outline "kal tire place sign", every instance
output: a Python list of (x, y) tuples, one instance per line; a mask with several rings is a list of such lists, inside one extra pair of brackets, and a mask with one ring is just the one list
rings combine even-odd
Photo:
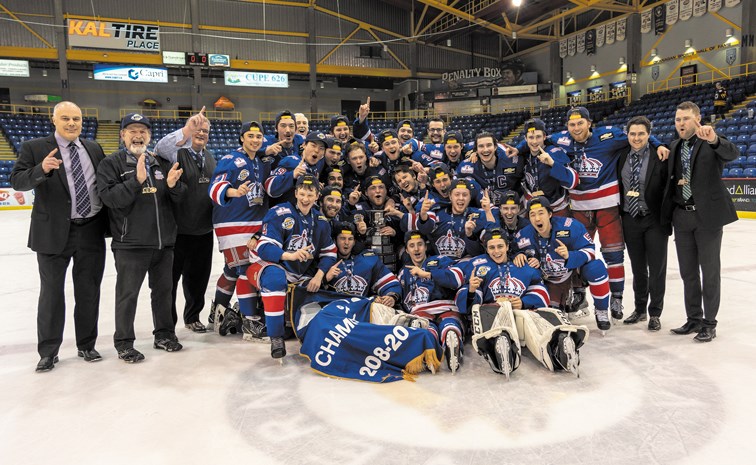
[(68, 19), (68, 39), (70, 47), (92, 48), (150, 52), (156, 53), (160, 52), (159, 26), (116, 22), (94, 21), (74, 19)]

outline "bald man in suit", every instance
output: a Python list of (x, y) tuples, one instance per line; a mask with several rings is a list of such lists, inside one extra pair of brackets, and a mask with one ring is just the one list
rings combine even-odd
[(55, 106), (52, 119), (56, 131), (49, 136), (24, 142), (10, 177), (13, 189), (20, 191), (35, 190), (28, 245), (37, 255), (40, 278), (40, 291), (37, 314), (38, 352), (41, 358), (36, 368), (37, 373), (50, 371), (58, 361), (58, 353), (63, 337), (66, 310), (64, 288), (68, 265), (73, 261), (73, 278), (75, 302), (74, 319), (78, 356), (91, 363), (103, 359), (95, 348), (98, 331), (100, 289), (105, 263), (105, 234), (107, 226), (107, 215), (97, 192), (95, 178), (97, 166), (105, 157), (99, 143), (80, 138), (83, 121), (81, 109), (73, 102), (60, 102)]

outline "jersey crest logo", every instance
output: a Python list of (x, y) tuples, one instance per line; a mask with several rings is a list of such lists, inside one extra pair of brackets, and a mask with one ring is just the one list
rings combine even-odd
[(303, 230), (301, 235), (292, 235), (287, 248), (287, 251), (296, 251), (302, 249), (306, 249), (311, 248), (311, 239), (309, 236), (308, 229)]
[(474, 167), (471, 165), (464, 165), (460, 167), (460, 172), (466, 174), (472, 174), (474, 171)]
[(294, 219), (290, 217), (289, 217), (285, 219), (282, 224), (282, 228), (286, 230), (290, 230), (293, 228), (294, 224)]
[(518, 297), (522, 296), (525, 292), (527, 288), (521, 280), (511, 276), (503, 280), (499, 277), (493, 279), (489, 286), (489, 288), (494, 296), (497, 297), (505, 296)]
[(570, 237), (570, 231), (568, 230), (561, 230), (556, 232), (556, 236), (557, 238), (561, 238)]
[(246, 165), (247, 164), (245, 160), (242, 158), (238, 158), (238, 157), (234, 159), (234, 164), (238, 167), (242, 167)]
[(589, 158), (583, 155), (578, 171), (580, 177), (597, 178), (603, 166), (603, 165), (599, 160), (594, 158)]
[(429, 156), (435, 159), (440, 160), (443, 158), (443, 153), (442, 151), (437, 149), (434, 149), (430, 151)]
[(251, 206), (258, 205), (262, 205), (264, 200), (264, 192), (262, 184), (259, 182), (254, 182), (249, 185), (250, 190), (247, 194), (247, 199), (248, 197)]
[(404, 300), (404, 302), (407, 308), (412, 309), (415, 305), (428, 302), (430, 294), (428, 288), (421, 286), (416, 286), (412, 291), (408, 293)]
[(564, 137), (560, 137), (557, 141), (557, 144), (566, 146), (570, 146), (571, 144), (571, 140), (569, 137), (563, 136)]
[(360, 275), (348, 274), (337, 280), (334, 286), (335, 290), (339, 292), (351, 295), (359, 296), (363, 295), (364, 291), (368, 286), (368, 282)]
[(537, 184), (536, 183), (536, 177), (530, 172), (526, 172), (525, 175), (525, 182), (527, 187), (530, 192), (534, 191)]
[(453, 257), (457, 258), (461, 258), (465, 249), (465, 244), (464, 240), (453, 235), (451, 228), (446, 234), (437, 239), (435, 243), (437, 251), (441, 255)]
[(552, 258), (551, 254), (547, 254), (545, 258), (541, 262), (541, 269), (547, 276), (558, 279), (566, 275), (568, 271), (565, 266), (565, 260), (560, 257), (556, 259)]

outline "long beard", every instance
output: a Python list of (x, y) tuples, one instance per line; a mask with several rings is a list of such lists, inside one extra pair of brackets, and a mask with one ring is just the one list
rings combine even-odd
[(146, 153), (147, 149), (146, 145), (139, 146), (132, 145), (129, 146), (129, 152), (136, 156), (140, 156), (145, 153)]

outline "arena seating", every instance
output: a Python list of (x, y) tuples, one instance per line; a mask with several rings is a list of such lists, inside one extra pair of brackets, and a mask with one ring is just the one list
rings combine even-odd
[[(16, 152), (20, 150), (22, 142), (26, 140), (46, 136), (50, 134), (54, 129), (49, 117), (45, 115), (0, 114), (0, 126)], [(82, 137), (94, 140), (96, 136), (98, 123), (95, 117), (83, 117), (83, 124)]]
[(9, 176), (13, 166), (15, 162), (14, 160), (0, 160), (0, 188), (10, 188), (11, 186), (9, 180)]

